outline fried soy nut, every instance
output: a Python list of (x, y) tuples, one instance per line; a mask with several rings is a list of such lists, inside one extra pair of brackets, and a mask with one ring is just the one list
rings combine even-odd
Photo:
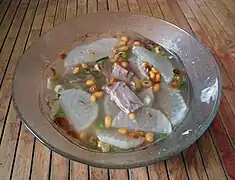
[(105, 125), (106, 128), (110, 128), (112, 123), (112, 117), (110, 115), (106, 115), (104, 119)]
[(161, 80), (161, 76), (160, 73), (157, 73), (155, 79), (157, 82)]
[(84, 141), (88, 139), (89, 137), (88, 133), (86, 132), (81, 132), (80, 135), (80, 139)]
[(120, 134), (124, 134), (124, 135), (128, 133), (128, 130), (124, 128), (119, 128), (118, 131)]
[(95, 81), (93, 80), (87, 80), (86, 83), (86, 85), (91, 86), (95, 84)]
[(129, 137), (134, 138), (138, 138), (138, 135), (134, 132), (129, 132), (128, 135)]
[(121, 52), (125, 52), (128, 51), (129, 47), (128, 49), (128, 46), (123, 46), (119, 48), (120, 53)]
[(88, 68), (88, 65), (86, 64), (81, 64), (81, 67), (84, 68)]
[(150, 81), (143, 81), (142, 84), (142, 86), (147, 88), (152, 86), (152, 82)]
[(135, 80), (135, 87), (136, 89), (140, 89), (141, 87), (141, 83), (138, 79), (136, 82)]
[(136, 131), (137, 136), (140, 137), (145, 137), (145, 132), (143, 131)]
[(96, 96), (95, 95), (91, 95), (90, 98), (91, 102), (95, 103), (96, 101)]
[(129, 115), (129, 119), (134, 120), (136, 119), (136, 114), (133, 112), (132, 112), (127, 115)]
[(113, 63), (114, 63), (119, 59), (119, 55), (117, 54), (116, 54), (113, 56), (114, 57), (109, 60)]
[(99, 98), (103, 97), (104, 93), (102, 91), (98, 91), (92, 94), (97, 98)]
[(153, 90), (154, 92), (158, 92), (160, 89), (160, 84), (156, 84), (153, 86)]
[(93, 85), (89, 88), (89, 92), (93, 93), (97, 91), (98, 91), (98, 89), (96, 85), (95, 84)]
[(141, 42), (139, 41), (134, 41), (133, 44), (133, 46), (140, 46), (141, 44)]
[(117, 80), (113, 77), (111, 77), (109, 81), (109, 85), (111, 85), (115, 83), (116, 81)]
[(154, 134), (150, 132), (147, 132), (145, 135), (145, 140), (150, 143), (154, 141)]
[(122, 41), (128, 42), (126, 41), (128, 41), (128, 37), (124, 36), (123, 36), (119, 39)]
[(156, 75), (156, 73), (152, 71), (149, 72), (149, 77), (152, 79), (154, 79)]
[(147, 61), (143, 61), (145, 62), (142, 62), (141, 66), (145, 69), (149, 67), (149, 65)]
[(72, 72), (74, 73), (72, 74), (77, 74), (80, 70), (80, 68), (79, 67), (75, 67)]
[(128, 62), (124, 61), (122, 63), (121, 61), (121, 65), (123, 68), (127, 68), (129, 66)]
[(127, 42), (122, 40), (118, 42), (118, 47), (125, 46)]

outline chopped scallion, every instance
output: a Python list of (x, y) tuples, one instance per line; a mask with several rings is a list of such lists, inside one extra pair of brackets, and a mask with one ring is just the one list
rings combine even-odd
[(107, 56), (105, 57), (103, 57), (97, 60), (96, 59), (96, 63), (102, 62), (108, 60), (110, 58)]

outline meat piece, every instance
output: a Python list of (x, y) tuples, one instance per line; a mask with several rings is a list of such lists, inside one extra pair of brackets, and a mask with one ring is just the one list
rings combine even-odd
[(131, 83), (130, 82), (134, 74), (132, 73), (134, 72), (131, 72), (123, 68), (119, 65), (115, 63), (112, 71), (112, 75), (117, 79), (123, 81), (127, 83)]
[(140, 108), (144, 105), (140, 100), (136, 94), (123, 82), (118, 82), (111, 86), (106, 86), (105, 89), (108, 94), (110, 94), (110, 96), (111, 100), (115, 102), (120, 109), (126, 113), (134, 112), (135, 111)]

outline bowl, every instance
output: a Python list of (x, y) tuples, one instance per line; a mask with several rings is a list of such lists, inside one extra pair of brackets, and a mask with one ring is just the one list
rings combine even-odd
[[(70, 159), (93, 166), (107, 168), (131, 168), (149, 165), (158, 161), (164, 160), (180, 152), (188, 147), (200, 137), (208, 127), (212, 121), (218, 109), (221, 95), (221, 78), (219, 70), (215, 61), (209, 50), (193, 36), (176, 26), (163, 20), (141, 15), (128, 13), (112, 13), (97, 13), (79, 16), (64, 23), (54, 28), (42, 37), (28, 49), (21, 58), (14, 73), (13, 82), (13, 99), (15, 108), (20, 118), (27, 128), (46, 146), (52, 150)], [(174, 131), (171, 135), (159, 143), (152, 145), (147, 148), (131, 152), (109, 153), (94, 152), (81, 148), (73, 143), (56, 129), (45, 117), (41, 110), (39, 101), (40, 93), (40, 85), (44, 70), (49, 63), (51, 63), (57, 59), (57, 53), (72, 44), (73, 42), (78, 41), (90, 34), (117, 32), (123, 31), (134, 31), (152, 40), (175, 53), (181, 59), (189, 77), (191, 84), (191, 104), (184, 120)]]

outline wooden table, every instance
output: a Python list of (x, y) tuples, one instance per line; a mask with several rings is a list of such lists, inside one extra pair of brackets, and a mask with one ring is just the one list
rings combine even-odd
[[(61, 180), (84, 180), (88, 179), (113, 180), (123, 180), (127, 179), (138, 180), (153, 179), (151, 180), (164, 179), (173, 179), (177, 180), (190, 179), (213, 179), (217, 180), (231, 179), (235, 179), (235, 120), (234, 116), (235, 110), (235, 89), (234, 85), (235, 81), (235, 47), (232, 42), (235, 38), (235, 3), (231, 0), (113, 0), (13, 0), (0, 0), (0, 77), (1, 81), (0, 88), (0, 173), (0, 180), (6, 180), (10, 179), (17, 180), (42, 180), (46, 179)], [(96, 12), (97, 11), (116, 11), (141, 13), (170, 21), (192, 34), (194, 33), (212, 52), (219, 66), (223, 80), (223, 90), (222, 99), (219, 111), (211, 126), (199, 140), (188, 149), (178, 155), (160, 163), (140, 168), (124, 170), (101, 169), (92, 167), (69, 160), (49, 150), (35, 138), (22, 124), (17, 117), (14, 109), (12, 105), (11, 90), (13, 72), (19, 58), (29, 46), (50, 29), (66, 20), (84, 13)]]

